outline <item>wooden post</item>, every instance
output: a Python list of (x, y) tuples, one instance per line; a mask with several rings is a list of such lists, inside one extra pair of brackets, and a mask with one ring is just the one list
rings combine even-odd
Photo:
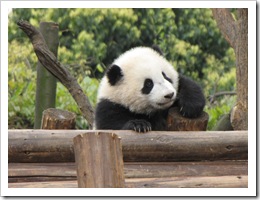
[(74, 149), (77, 172), (78, 187), (83, 188), (119, 188), (124, 187), (124, 169), (122, 149), (120, 138), (116, 134), (112, 133), (97, 132), (95, 133), (87, 133), (78, 135), (73, 139), (74, 145)]
[[(37, 79), (36, 90), (35, 111), (34, 129), (39, 129), (41, 125), (42, 114), (44, 110), (48, 108), (55, 107), (56, 91), (57, 84), (55, 83), (57, 82), (55, 77), (48, 71), (42, 65), (38, 60), (37, 69)], [(57, 23), (49, 22), (41, 22), (40, 25), (40, 31), (45, 40), (47, 45), (52, 53), (57, 57), (58, 52), (59, 40), (59, 27)]]
[(199, 117), (195, 118), (188, 118), (184, 117), (179, 113), (178, 108), (174, 107), (169, 110), (167, 122), (167, 130), (170, 131), (206, 131), (209, 117), (207, 113), (206, 112), (202, 112), (202, 113)]
[(76, 125), (75, 119), (76, 115), (75, 114), (71, 112), (53, 108), (49, 108), (43, 112), (43, 114), (41, 126), (42, 129), (75, 129), (75, 123)]

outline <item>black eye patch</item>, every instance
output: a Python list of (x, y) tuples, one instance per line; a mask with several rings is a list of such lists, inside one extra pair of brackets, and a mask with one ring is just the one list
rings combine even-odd
[(151, 91), (154, 85), (153, 81), (150, 79), (145, 79), (144, 84), (142, 90), (141, 90), (143, 94), (149, 94)]
[(166, 75), (163, 71), (162, 73), (163, 77), (168, 81), (171, 83), (173, 83), (171, 79), (168, 77)]

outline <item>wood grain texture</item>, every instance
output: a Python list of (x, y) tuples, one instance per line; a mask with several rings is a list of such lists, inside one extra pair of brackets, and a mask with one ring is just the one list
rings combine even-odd
[[(124, 162), (130, 162), (139, 161), (143, 162), (148, 161), (160, 162), (165, 161), (192, 161), (215, 160), (247, 160), (248, 156), (248, 131), (234, 131), (186, 132), (149, 132), (144, 134), (140, 134), (132, 131), (103, 131), (101, 132), (115, 133), (121, 138)], [(75, 162), (74, 156), (73, 139), (76, 135), (86, 133), (93, 133), (93, 131), (81, 130), (9, 130), (8, 156), (9, 162)]]
[[(125, 187), (129, 188), (248, 188), (248, 176), (219, 176), (215, 177), (211, 176), (212, 177), (180, 177), (158, 178), (146, 178), (126, 179)], [(10, 188), (77, 188), (77, 180), (73, 181), (64, 181), (42, 182), (35, 182), (13, 183), (9, 183), (8, 186)]]
[(83, 188), (120, 188), (124, 187), (124, 168), (123, 161), (122, 148), (120, 140), (116, 134), (110, 133), (96, 132), (94, 133), (80, 134), (73, 138), (76, 165), (77, 173), (78, 187)]
[[(151, 178), (174, 177), (209, 176), (248, 175), (248, 161), (207, 161), (205, 162), (124, 162), (124, 174), (125, 178)], [(50, 180), (54, 181), (65, 180), (77, 180), (76, 167), (75, 163), (69, 163), (8, 163), (8, 172), (9, 182), (37, 182)]]

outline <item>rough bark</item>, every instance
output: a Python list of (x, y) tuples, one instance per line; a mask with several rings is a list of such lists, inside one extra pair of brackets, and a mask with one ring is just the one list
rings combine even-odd
[(213, 15), (216, 20), (221, 32), (228, 42), (234, 48), (236, 56), (236, 69), (237, 103), (233, 108), (231, 112), (231, 118), (230, 118), (232, 126), (235, 130), (248, 130), (248, 9), (237, 9), (238, 16), (237, 20), (233, 19), (232, 15), (228, 9), (212, 9)]
[(82, 114), (88, 122), (90, 128), (93, 128), (94, 114), (93, 108), (91, 105), (86, 95), (84, 94), (82, 89), (77, 82), (77, 81), (61, 63), (57, 59), (55, 55), (51, 52), (47, 46), (45, 41), (41, 33), (34, 27), (26, 21), (21, 20), (16, 23), (27, 35), (30, 39), (33, 46), (35, 52), (38, 58), (42, 65), (56, 77), (68, 90), (78, 105), (79, 109), (81, 110)]

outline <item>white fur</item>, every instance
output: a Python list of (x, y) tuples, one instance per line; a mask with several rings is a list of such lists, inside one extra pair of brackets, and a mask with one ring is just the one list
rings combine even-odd
[[(149, 114), (154, 111), (170, 107), (173, 103), (176, 97), (178, 89), (178, 73), (168, 61), (151, 48), (143, 47), (136, 47), (126, 52), (116, 59), (113, 64), (117, 65), (122, 69), (123, 73), (123, 79), (118, 83), (114, 86), (111, 86), (108, 81), (107, 76), (104, 76), (101, 81), (98, 93), (98, 101), (101, 99), (107, 99), (113, 102), (123, 105), (128, 108), (133, 112), (143, 114)], [(143, 87), (144, 82), (147, 77), (153, 80), (154, 86), (152, 90), (149, 94), (142, 94), (141, 90)], [(168, 99), (164, 98), (164, 96), (174, 91), (174, 95), (172, 99)], [(163, 77), (162, 72), (174, 82), (172, 84)]]

